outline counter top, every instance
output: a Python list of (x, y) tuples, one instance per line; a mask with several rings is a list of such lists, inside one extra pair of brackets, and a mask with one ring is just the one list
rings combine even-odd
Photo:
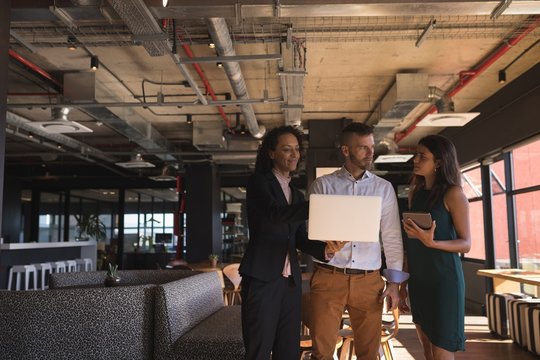
[(70, 241), (68, 242), (47, 242), (39, 243), (35, 242), (25, 243), (10, 243), (0, 244), (0, 250), (16, 250), (37, 249), (54, 248), (77, 247), (97, 246), (96, 241)]

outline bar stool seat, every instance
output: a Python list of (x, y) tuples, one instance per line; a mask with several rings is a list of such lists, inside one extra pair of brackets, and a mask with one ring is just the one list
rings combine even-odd
[(43, 290), (47, 289), (48, 287), (46, 280), (46, 272), (52, 273), (53, 269), (51, 263), (38, 263), (36, 264), (32, 264), (35, 266), (38, 273), (41, 272), (40, 283), (40, 288)]
[(77, 271), (93, 271), (93, 263), (92, 259), (88, 258), (78, 258), (80, 259), (75, 259), (77, 266)]
[(33, 278), (33, 290), (37, 290), (37, 273), (35, 265), (15, 265), (10, 268), (9, 272), (8, 285), (8, 290), (12, 289), (13, 276), (15, 275), (16, 279), (16, 289), (17, 291), (21, 290), (21, 277), (24, 273), (25, 281), (24, 290), (30, 290), (29, 283), (30, 285), (30, 276), (34, 277)]
[(57, 261), (51, 263), (54, 272), (58, 273), (67, 271), (66, 262), (64, 261)]
[(74, 272), (78, 271), (77, 268), (77, 264), (75, 260), (67, 260), (65, 261), (66, 265), (66, 268), (67, 272)]

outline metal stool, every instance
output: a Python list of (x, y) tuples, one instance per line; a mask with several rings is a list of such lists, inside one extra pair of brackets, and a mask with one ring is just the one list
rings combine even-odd
[(65, 273), (66, 271), (67, 270), (65, 261), (55, 261), (57, 262), (52, 262), (51, 264), (53, 268), (54, 272), (58, 273), (63, 272)]
[(16, 291), (20, 290), (20, 282), (22, 274), (26, 275), (25, 276), (25, 283), (24, 290), (30, 290), (29, 285), (30, 274), (33, 276), (33, 289), (37, 291), (37, 273), (35, 265), (15, 265), (10, 268), (9, 272), (8, 285), (8, 290), (12, 289), (13, 276), (15, 273), (16, 279)]
[(77, 259), (75, 260), (77, 264), (77, 271), (92, 271), (93, 269), (93, 263), (92, 259), (88, 258), (84, 258), (80, 259)]
[(78, 271), (77, 268), (77, 264), (75, 260), (67, 260), (65, 261), (66, 265), (66, 268), (67, 272), (74, 272)]
[(48, 270), (49, 274), (53, 271), (51, 263), (39, 263), (37, 264), (33, 264), (38, 272), (41, 271), (41, 276), (40, 287), (43, 291), (44, 290), (48, 288), (48, 286), (46, 282), (46, 273)]

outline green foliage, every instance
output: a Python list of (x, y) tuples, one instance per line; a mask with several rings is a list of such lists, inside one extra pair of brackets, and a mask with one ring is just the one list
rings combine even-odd
[(116, 278), (118, 277), (117, 272), (117, 268), (119, 267), (115, 264), (109, 263), (109, 268), (106, 274), (107, 277), (110, 278)]
[(217, 260), (215, 261), (219, 260), (219, 256), (216, 254), (210, 254), (208, 257), (209, 260)]
[(98, 241), (106, 239), (106, 227), (104, 223), (100, 220), (98, 215), (91, 214), (89, 215), (82, 214), (84, 215), (74, 215), (81, 232), (81, 234), (85, 234), (96, 239)]

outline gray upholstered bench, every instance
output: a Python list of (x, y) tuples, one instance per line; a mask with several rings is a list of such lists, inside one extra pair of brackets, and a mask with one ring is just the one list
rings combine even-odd
[(234, 360), (243, 359), (245, 354), (242, 337), (240, 307), (236, 306), (224, 307), (221, 283), (216, 272), (208, 272), (160, 285), (156, 287), (155, 350), (155, 358), (162, 360), (176, 359), (197, 360), (210, 360), (214, 359), (227, 360)]
[(140, 285), (109, 288), (69, 288), (39, 291), (10, 291), (0, 292), (0, 359), (26, 359), (152, 359), (154, 348), (154, 295), (156, 285)]
[[(124, 286), (128, 285), (157, 284), (161, 284), (177, 280), (186, 277), (191, 276), (198, 273), (188, 270), (119, 270), (117, 273), (121, 280), (120, 285)], [(49, 285), (50, 289), (72, 287), (100, 287), (104, 286), (106, 275), (106, 271), (95, 271), (91, 272), (53, 273), (49, 275)]]

